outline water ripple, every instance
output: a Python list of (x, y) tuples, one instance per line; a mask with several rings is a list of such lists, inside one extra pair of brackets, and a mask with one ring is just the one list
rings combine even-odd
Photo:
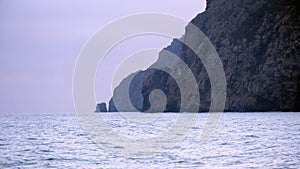
[[(158, 155), (150, 155), (144, 157), (142, 151), (140, 154), (141, 158), (123, 157), (108, 151), (105, 148), (93, 143), (81, 128), (76, 118), (76, 114), (68, 113), (60, 113), (62, 114), (36, 115), (19, 115), (1, 116), (0, 131), (0, 168), (300, 168), (300, 114), (296, 113), (246, 113), (227, 113), (223, 115), (223, 119), (218, 129), (210, 139), (206, 142), (199, 142), (200, 136), (207, 114), (201, 114), (197, 124), (191, 128), (190, 133), (186, 133), (185, 138), (171, 149)], [(136, 132), (143, 133), (148, 137), (152, 137), (158, 133), (165, 132), (170, 124), (165, 124), (157, 123), (155, 125), (145, 125), (141, 128), (131, 123), (116, 118), (111, 123), (112, 127), (122, 135), (129, 138), (136, 137)], [(110, 142), (101, 142), (101, 145), (110, 145)], [(120, 150), (125, 148), (121, 146), (113, 147)], [(170, 113), (170, 119), (172, 119), (172, 113)], [(166, 140), (160, 140), (162, 143)]]

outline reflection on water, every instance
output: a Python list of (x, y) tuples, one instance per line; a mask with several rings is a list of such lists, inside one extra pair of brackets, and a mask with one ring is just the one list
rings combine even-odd
[[(207, 118), (208, 114), (200, 114), (199, 119), (185, 132), (178, 143), (164, 148), (160, 142), (169, 142), (167, 139), (157, 140), (157, 144), (153, 145), (153, 149), (161, 149), (165, 148), (165, 151), (156, 154), (144, 156), (142, 150), (136, 149), (136, 156), (127, 156), (119, 152), (126, 151), (126, 146), (112, 146), (108, 139), (103, 139), (100, 144), (93, 143), (82, 129), (74, 113), (62, 113), (54, 114), (0, 115), (0, 155), (0, 168), (92, 168), (160, 168), (163, 166), (171, 168), (249, 168), (253, 167), (266, 168), (300, 168), (300, 113), (224, 113), (218, 128), (207, 142), (201, 142), (200, 135), (203, 129), (204, 122)], [(169, 113), (171, 114), (157, 115), (150, 118), (154, 119), (151, 123), (134, 123), (119, 116), (112, 114), (107, 114), (105, 118), (107, 124), (116, 135), (133, 140), (138, 140), (143, 139), (148, 140), (169, 131), (182, 115)], [(189, 124), (188, 120), (180, 125)], [(185, 114), (184, 116), (188, 117), (192, 114)], [(104, 137), (107, 135), (101, 131)], [(142, 114), (139, 118), (143, 118)], [(150, 116), (146, 114), (145, 117)]]

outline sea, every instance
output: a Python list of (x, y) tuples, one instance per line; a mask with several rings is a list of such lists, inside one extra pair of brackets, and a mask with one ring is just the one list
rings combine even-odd
[[(176, 132), (180, 130), (180, 136), (168, 146), (167, 134), (157, 140), (153, 139), (151, 148), (147, 155), (143, 154), (144, 149), (136, 147), (131, 155), (126, 145), (109, 147), (110, 139), (106, 139), (106, 130), (97, 129), (102, 136), (96, 140), (90, 132), (85, 129), (79, 116), (75, 113), (40, 113), (0, 114), (0, 168), (42, 168), (109, 168), (118, 169), (131, 168), (135, 169), (150, 168), (214, 168), (218, 169), (227, 168), (267, 168), (300, 169), (300, 113), (279, 112), (267, 113), (222, 113), (214, 128), (208, 134), (206, 139), (200, 139), (210, 113), (191, 114), (171, 113), (158, 113), (151, 120), (147, 121), (148, 114), (140, 115), (146, 120), (134, 123), (133, 121), (127, 122), (127, 117), (118, 113), (106, 113), (104, 119), (108, 127), (113, 129), (115, 139), (120, 138), (126, 138), (135, 142), (140, 142), (139, 146), (149, 144), (148, 140), (156, 137), (158, 128), (160, 133)], [(177, 120), (184, 119), (188, 125), (182, 131), (182, 126), (177, 128)], [(159, 116), (163, 117), (163, 123), (154, 123)], [(196, 121), (189, 120), (190, 116), (197, 117)], [(107, 132), (107, 138), (111, 135)], [(97, 114), (100, 119), (101, 114)], [(155, 151), (159, 149), (163, 151)]]

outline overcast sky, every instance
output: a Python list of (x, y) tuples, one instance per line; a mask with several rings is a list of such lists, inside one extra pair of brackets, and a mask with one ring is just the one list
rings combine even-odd
[[(81, 49), (85, 43), (98, 29), (119, 18), (133, 14), (148, 12), (159, 12), (177, 16), (187, 21), (189, 21), (205, 9), (205, 0), (153, 0), (149, 1), (145, 0), (79, 0), (62, 1), (58, 0), (0, 0), (0, 113), (33, 112), (49, 113), (56, 112), (73, 112), (72, 87), (72, 79), (74, 67), (78, 56)], [(170, 43), (170, 39), (161, 37), (145, 36), (129, 40), (125, 46), (121, 44), (118, 50), (113, 52), (109, 56), (116, 58), (106, 60), (106, 65), (118, 64), (122, 59), (118, 60), (119, 54), (124, 53), (124, 50), (130, 53), (142, 48), (162, 48)], [(111, 91), (105, 88), (101, 91), (103, 87), (97, 79), (96, 95), (98, 101), (107, 101), (111, 96)], [(109, 72), (103, 76), (111, 76), (109, 66), (103, 70)], [(134, 46), (128, 48), (128, 44)]]

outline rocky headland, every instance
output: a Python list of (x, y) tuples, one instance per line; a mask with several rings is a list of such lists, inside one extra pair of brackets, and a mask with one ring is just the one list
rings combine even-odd
[[(226, 78), (227, 87), (226, 92), (227, 96), (224, 111), (236, 112), (255, 111), (300, 111), (300, 6), (298, 0), (207, 0), (207, 7), (206, 11), (196, 16), (191, 22), (199, 28), (210, 40), (216, 49), (222, 62)], [(165, 107), (165, 112), (177, 112), (180, 110), (181, 94), (178, 89), (183, 86), (178, 86), (172, 77), (165, 72), (153, 69), (150, 66), (149, 70), (137, 72), (124, 79), (121, 83), (114, 91), (113, 96), (109, 103), (109, 111), (133, 111), (127, 104), (122, 102), (122, 93), (125, 85), (129, 85), (129, 95), (131, 103), (137, 111), (147, 111), (151, 105), (149, 99), (151, 91), (155, 89), (159, 89), (165, 94), (167, 101)], [(211, 86), (206, 69), (201, 61), (191, 49), (176, 38), (172, 43), (160, 53), (157, 63), (165, 57), (165, 51), (173, 53), (187, 64), (195, 77), (198, 85), (201, 100), (198, 113), (208, 111), (211, 103)], [(189, 25), (187, 25), (183, 41), (189, 38), (193, 38), (193, 32), (190, 32)], [(176, 63), (172, 63), (174, 69), (182, 69)], [(192, 98), (193, 93), (184, 93)], [(154, 101), (152, 104), (160, 104), (160, 101)], [(122, 106), (115, 107), (116, 102)], [(182, 87), (189, 87), (189, 83)], [(197, 39), (194, 39), (195, 43), (197, 43)]]

